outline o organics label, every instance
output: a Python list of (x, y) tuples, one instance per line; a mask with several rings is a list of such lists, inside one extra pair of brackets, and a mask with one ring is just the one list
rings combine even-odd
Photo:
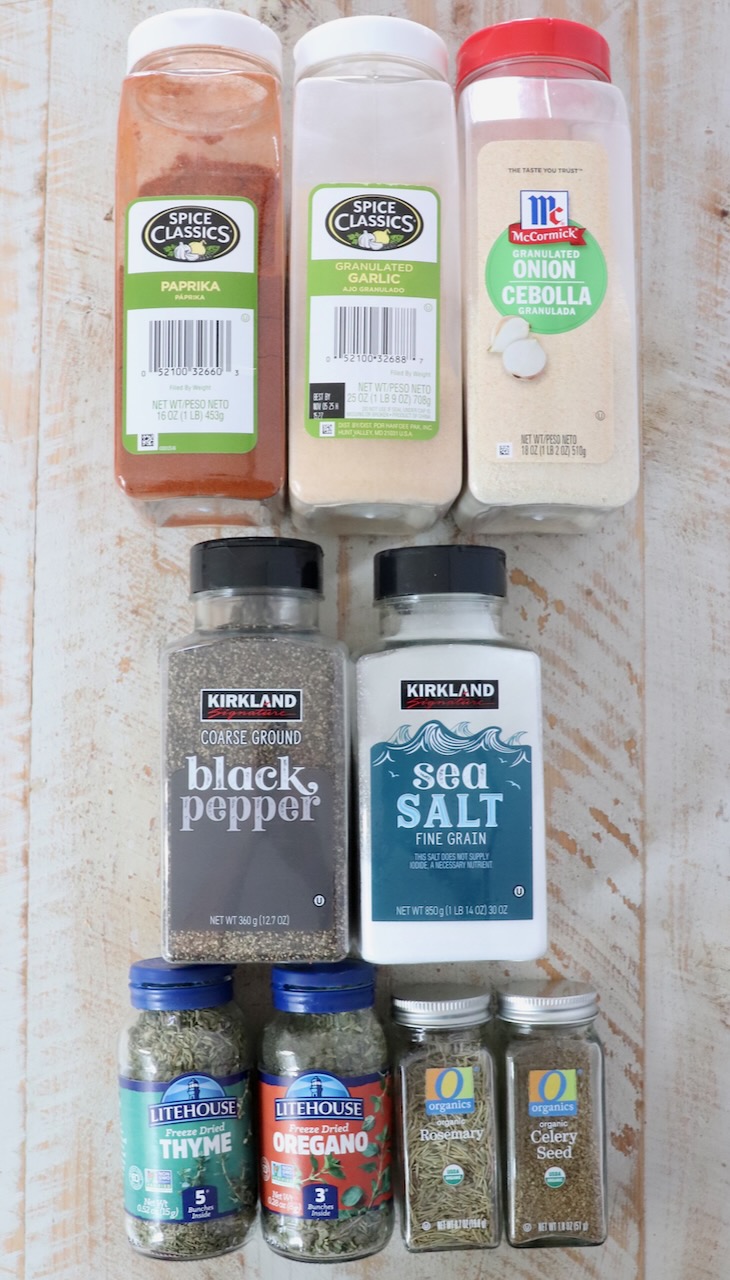
[(339, 1077), (326, 1072), (309, 1071), (292, 1078), (259, 1073), (261, 1129), (261, 1199), (264, 1206), (275, 1213), (307, 1220), (330, 1220), (350, 1217), (380, 1205), (391, 1198), (391, 1114), (390, 1079), (387, 1071), (354, 1078)]

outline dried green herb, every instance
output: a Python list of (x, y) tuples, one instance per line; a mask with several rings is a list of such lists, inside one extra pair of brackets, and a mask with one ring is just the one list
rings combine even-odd
[[(500, 1237), (498, 1155), (497, 1151), (493, 1062), (479, 1027), (448, 1030), (430, 1029), (404, 1051), (399, 1065), (399, 1103), (403, 1174), (404, 1234), (409, 1250), (426, 1250), (494, 1247)], [(440, 1114), (432, 1113), (435, 1084), (443, 1079), (445, 1091), (459, 1095), (444, 1105), (454, 1108)]]
[[(165, 1083), (190, 1072), (216, 1077), (235, 1075), (249, 1065), (249, 1048), (243, 1022), (235, 1006), (225, 1005), (212, 1008), (173, 1010), (141, 1010), (126, 1037), (122, 1074), (130, 1080)], [(241, 1177), (233, 1176), (225, 1153), (214, 1156), (233, 1201), (239, 1205), (240, 1211), (207, 1221), (178, 1223), (142, 1219), (127, 1213), (126, 1218), (127, 1234), (131, 1244), (142, 1252), (169, 1259), (201, 1259), (237, 1248), (244, 1242), (255, 1217), (257, 1203), (253, 1138), (250, 1128), (244, 1142), (246, 1148)], [(183, 1188), (203, 1187), (209, 1179), (209, 1159), (197, 1158), (185, 1172)], [(238, 1105), (238, 1117), (251, 1117), (251, 1085), (249, 1079)]]
[[(333, 1014), (278, 1014), (264, 1031), (261, 1056), (261, 1070), (275, 1077), (292, 1079), (309, 1072), (329, 1073), (339, 1078), (377, 1076), (377, 1084), (370, 1089), (369, 1108), (362, 1121), (361, 1158), (358, 1169), (367, 1176), (369, 1192), (354, 1184), (341, 1189), (338, 1217), (325, 1221), (309, 1220), (272, 1211), (262, 1204), (262, 1224), (265, 1241), (275, 1250), (304, 1260), (351, 1259), (372, 1253), (386, 1245), (392, 1231), (391, 1136), (389, 1121), (389, 1076), (383, 1066), (388, 1054), (381, 1026), (370, 1009)], [(321, 1156), (310, 1155), (311, 1174), (297, 1181), (297, 1189), (332, 1178), (335, 1183), (348, 1180), (342, 1161), (332, 1154)]]

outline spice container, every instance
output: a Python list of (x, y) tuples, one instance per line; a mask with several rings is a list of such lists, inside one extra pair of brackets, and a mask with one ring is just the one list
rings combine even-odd
[(639, 435), (630, 131), (623, 96), (610, 82), (610, 55), (606, 40), (588, 26), (559, 19), (541, 18), (506, 23), (480, 31), (465, 41), (458, 55), (459, 120), (462, 148), (464, 217), (466, 410), (468, 471), (456, 518), (464, 531), (574, 531), (591, 528), (606, 513), (632, 500), (639, 485)]
[(128, 1239), (135, 1249), (152, 1257), (183, 1260), (210, 1257), (239, 1247), (246, 1239), (255, 1216), (257, 1195), (251, 1107), (251, 1051), (241, 1012), (233, 1002), (232, 969), (222, 966), (173, 967), (158, 958), (132, 964), (129, 982), (134, 1016), (120, 1038), (119, 1067), (125, 1208)]
[(461, 339), (458, 174), (455, 112), (445, 43), (433, 30), (398, 17), (360, 16), (331, 21), (308, 32), (295, 46), (290, 322), (290, 500), (297, 525), (340, 533), (413, 531), (428, 528), (453, 503), (461, 484)]
[(391, 1146), (391, 1091), (385, 1035), (374, 1013), (374, 974), (370, 965), (348, 959), (338, 964), (275, 968), (271, 974), (275, 1015), (263, 1032), (259, 1071), (262, 1226), (265, 1240), (276, 1252), (304, 1261), (348, 1260), (374, 1253), (386, 1244), (392, 1231)]
[(375, 559), (375, 597), (381, 607), (381, 640), (356, 664), (360, 846), (361, 950), (365, 959), (384, 964), (537, 958), (546, 948), (546, 898), (539, 658), (509, 643), (501, 632), (501, 608), (506, 589), (505, 554), (495, 548), (475, 546), (423, 546), (380, 552)]
[(348, 722), (346, 696), (347, 658), (344, 646), (323, 637), (318, 630), (322, 553), (317, 545), (293, 539), (239, 537), (199, 543), (191, 551), (191, 586), (195, 607), (195, 632), (168, 648), (163, 656), (164, 758), (163, 950), (168, 959), (191, 961), (258, 961), (340, 959), (348, 950), (347, 877)]
[(507, 1230), (509, 1242), (518, 1247), (601, 1245), (607, 1233), (606, 1153), (603, 1050), (593, 1025), (598, 1012), (598, 996), (592, 987), (578, 982), (527, 982), (516, 982), (499, 994), (499, 1015), (505, 1025), (506, 1148), (507, 1152)]
[(501, 1229), (494, 1062), (487, 1041), (487, 1025), (491, 1015), (489, 994), (474, 988), (445, 983), (404, 988), (393, 996), (393, 1018), (398, 1025), (399, 1043), (397, 1069), (398, 1121), (401, 1155), (402, 1231), (407, 1248), (413, 1252), (446, 1249), (491, 1248), (499, 1244)]
[(118, 483), (156, 524), (254, 523), (258, 502), (277, 503), (283, 491), (285, 458), (283, 334), (284, 276), (280, 106), (281, 44), (273, 31), (247, 16), (203, 7), (158, 14), (135, 27), (129, 39), (128, 74), (123, 84), (118, 133), (116, 212), (116, 405), (115, 466)]

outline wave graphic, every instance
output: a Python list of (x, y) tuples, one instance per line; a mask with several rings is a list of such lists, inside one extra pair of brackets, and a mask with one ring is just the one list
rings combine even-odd
[(530, 747), (520, 741), (527, 731), (520, 731), (503, 740), (499, 726), (491, 726), (476, 733), (470, 733), (469, 722), (462, 722), (452, 731), (437, 721), (429, 721), (414, 733), (410, 725), (401, 725), (387, 741), (379, 743), (374, 749), (377, 753), (373, 759), (373, 765), (378, 766), (388, 761), (395, 762), (399, 755), (412, 755), (418, 752), (429, 751), (442, 756), (451, 756), (464, 753), (473, 754), (486, 751), (491, 751), (502, 757), (503, 762), (513, 768), (525, 761), (530, 761)]

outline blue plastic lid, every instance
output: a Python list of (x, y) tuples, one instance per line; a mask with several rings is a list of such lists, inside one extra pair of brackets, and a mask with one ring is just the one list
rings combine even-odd
[(133, 1008), (163, 1010), (197, 1009), (216, 1006), (229, 1002), (232, 998), (232, 985), (233, 965), (185, 965), (173, 964), (159, 957), (132, 963), (129, 973), (129, 984)]
[(371, 1007), (374, 1001), (375, 970), (368, 962), (357, 960), (345, 960), (330, 964), (276, 966), (272, 970), (271, 982), (274, 1007), (278, 1010), (301, 1013), (336, 1013)]

